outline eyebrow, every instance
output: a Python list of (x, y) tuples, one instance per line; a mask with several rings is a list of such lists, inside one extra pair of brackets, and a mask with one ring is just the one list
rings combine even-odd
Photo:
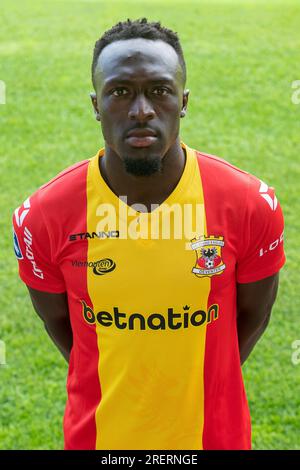
[[(125, 84), (129, 85), (133, 83), (134, 82), (133, 80), (115, 77), (114, 77), (104, 82), (103, 88), (106, 88), (114, 84)], [(165, 77), (161, 76), (159, 77), (153, 78), (153, 77), (148, 81), (146, 82), (151, 83), (167, 83), (174, 86), (175, 84), (174, 80), (173, 80), (169, 77)]]

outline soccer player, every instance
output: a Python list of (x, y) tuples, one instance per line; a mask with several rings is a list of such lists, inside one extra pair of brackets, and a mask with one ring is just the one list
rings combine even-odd
[(186, 115), (189, 93), (185, 87), (187, 70), (177, 33), (145, 19), (117, 23), (96, 42), (92, 66), (92, 79), (95, 91), (91, 96), (96, 119), (100, 122), (105, 143), (95, 156), (75, 164), (41, 187), (16, 210), (13, 218), (15, 252), (18, 259), (20, 276), (28, 287), (34, 308), (43, 321), (48, 334), (69, 363), (67, 386), (68, 398), (64, 418), (65, 449), (251, 449), (250, 417), (242, 377), (241, 367), (266, 328), (277, 291), (279, 270), (284, 264), (282, 212), (273, 190), (264, 182), (219, 158), (195, 150), (179, 139), (180, 118)]

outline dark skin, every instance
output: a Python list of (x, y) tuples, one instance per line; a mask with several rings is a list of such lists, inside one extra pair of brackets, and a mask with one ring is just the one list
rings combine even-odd
[(33, 306), (36, 312), (44, 323), (44, 326), (48, 334), (68, 363), (73, 341), (72, 329), (70, 323), (67, 297), (67, 293), (62, 293), (56, 294), (38, 291), (27, 286), (28, 288)]
[[(186, 112), (189, 92), (185, 87), (182, 69), (176, 52), (171, 46), (161, 41), (154, 41), (143, 39), (132, 39), (119, 41), (106, 46), (100, 54), (94, 76), (95, 92), (91, 96), (96, 118), (100, 122), (105, 142), (105, 152), (101, 160), (101, 174), (114, 193), (118, 196), (126, 195), (128, 205), (139, 203), (145, 205), (149, 211), (152, 204), (161, 204), (171, 193), (180, 179), (185, 165), (185, 155), (180, 145), (179, 122)], [(278, 289), (278, 273), (270, 277), (253, 283), (237, 284), (237, 326), (241, 364), (243, 364), (267, 327)], [(28, 287), (34, 308), (42, 320), (49, 335), (68, 362), (72, 346), (72, 334), (66, 293), (56, 294), (42, 292)], [(163, 164), (162, 171), (148, 176), (134, 176), (126, 171), (123, 161), (128, 154), (131, 158), (160, 158)], [(126, 140), (127, 132), (136, 128), (151, 128), (157, 135), (156, 143), (149, 147), (135, 148), (129, 146)]]
[[(161, 204), (175, 188), (182, 174), (185, 163), (185, 155), (180, 145), (179, 130), (180, 117), (184, 117), (188, 102), (189, 90), (184, 90), (183, 72), (174, 49), (168, 44), (162, 41), (153, 41), (142, 39), (118, 41), (104, 48), (100, 55), (94, 77), (96, 92), (91, 94), (96, 119), (100, 121), (105, 142), (105, 153), (101, 161), (101, 172), (107, 183), (117, 196), (126, 195), (128, 204), (139, 203), (145, 205), (149, 212), (151, 204)], [(158, 154), (163, 161), (163, 172), (148, 176), (136, 177), (126, 172), (122, 159), (128, 154), (134, 158)], [(134, 148), (129, 146), (126, 141), (127, 132), (138, 127), (151, 129), (158, 134), (158, 142), (149, 148)], [(121, 82), (128, 79), (128, 83)]]

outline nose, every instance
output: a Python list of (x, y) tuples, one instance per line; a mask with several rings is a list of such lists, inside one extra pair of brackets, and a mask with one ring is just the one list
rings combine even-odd
[(146, 121), (150, 120), (154, 117), (155, 113), (153, 107), (149, 101), (143, 94), (139, 94), (133, 102), (130, 108), (128, 115), (130, 119), (138, 121)]

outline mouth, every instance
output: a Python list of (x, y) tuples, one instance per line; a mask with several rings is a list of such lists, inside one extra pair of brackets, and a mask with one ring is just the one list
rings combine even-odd
[(155, 131), (149, 128), (137, 128), (133, 129), (128, 132), (126, 140), (129, 145), (133, 147), (148, 147), (155, 143), (157, 140), (157, 135)]
[(133, 136), (127, 137), (126, 141), (127, 141), (130, 146), (135, 147), (148, 147), (155, 143), (157, 141), (157, 137), (155, 136), (149, 135), (147, 136), (143, 136), (137, 137), (139, 136)]

